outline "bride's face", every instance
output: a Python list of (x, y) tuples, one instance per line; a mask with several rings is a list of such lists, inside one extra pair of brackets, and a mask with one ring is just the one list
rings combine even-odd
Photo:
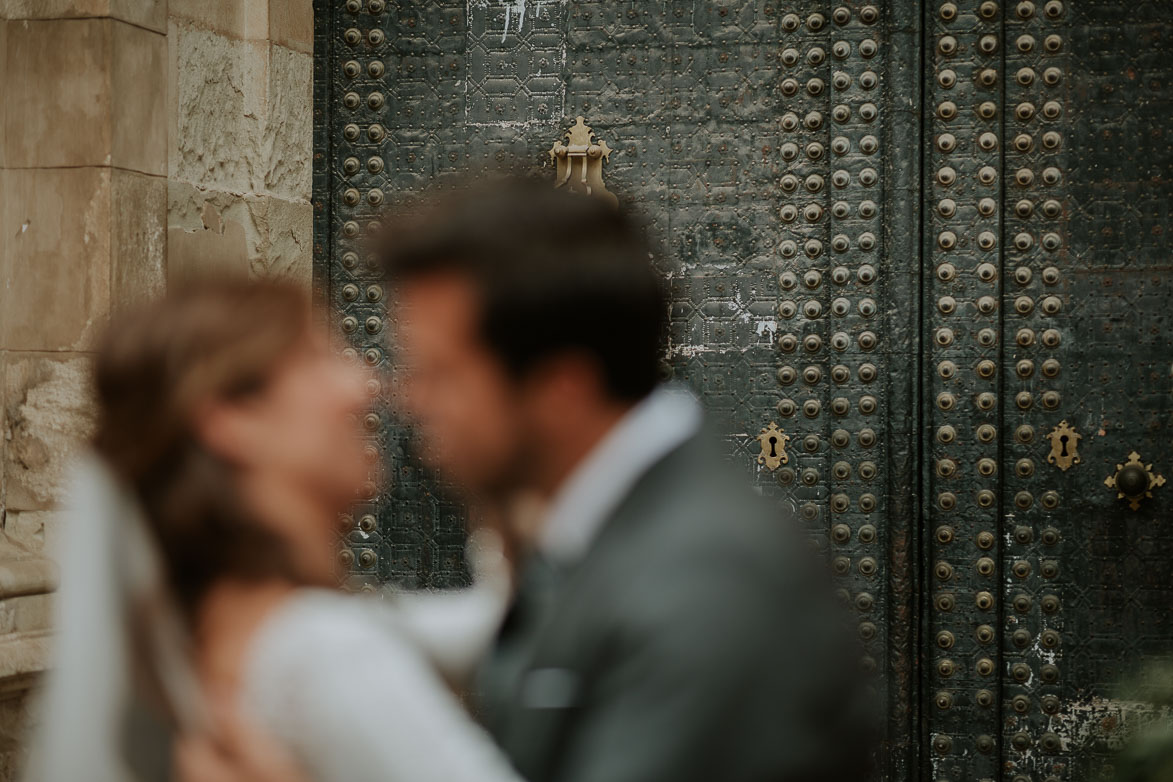
[(308, 334), (273, 371), (262, 390), (243, 399), (213, 405), (202, 417), (200, 428), (205, 443), (236, 467), (247, 502), (261, 520), (289, 543), (307, 576), (316, 579), (328, 577), (333, 567), (337, 518), (377, 479), (377, 463), (369, 458), (369, 450), (360, 425), (370, 403), (367, 373), (336, 356), (321, 337)]

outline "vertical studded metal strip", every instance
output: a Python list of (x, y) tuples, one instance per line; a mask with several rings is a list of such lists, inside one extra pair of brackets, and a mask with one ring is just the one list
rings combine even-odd
[[(887, 484), (884, 398), (888, 374), (880, 306), (881, 224), (884, 193), (880, 153), (885, 121), (880, 117), (883, 28), (877, 6), (852, 3), (829, 8), (820, 4), (798, 6), (781, 18), (782, 141), (779, 150), (784, 172), (780, 180), (783, 201), (778, 212), (784, 235), (778, 246), (781, 327), (776, 341), (783, 361), (776, 374), (783, 394), (776, 407), (780, 419), (792, 434), (796, 459), (777, 476), (784, 483), (796, 483), (792, 493), (803, 517), (821, 537), (828, 534), (832, 565), (844, 600), (854, 606), (865, 654), (861, 664), (871, 671), (887, 671), (885, 524)], [(887, 697), (885, 676), (874, 681), (878, 697)]]
[(1005, 509), (1002, 598), (1005, 768), (1013, 782), (1060, 779), (1066, 765), (1062, 744), (1050, 721), (1060, 706), (1062, 603), (1055, 581), (1060, 572), (1055, 548), (1062, 535), (1055, 523), (1061, 522), (1060, 470), (1046, 459), (1050, 447), (1045, 435), (1073, 411), (1064, 411), (1063, 380), (1058, 352), (1064, 342), (1066, 303), (1062, 288), (1067, 244), (1064, 227), (1065, 154), (1066, 15), (1063, 0), (1019, 0), (1003, 10), (1004, 48), (1002, 119), (1005, 167), (1003, 174), (1004, 266), (1005, 353), (1001, 369), (1004, 393), (1003, 504)]
[[(778, 86), (785, 111), (781, 118), (782, 141), (779, 150), (784, 172), (779, 182), (783, 200), (779, 212), (784, 235), (778, 246), (781, 326), (776, 340), (782, 362), (777, 374), (783, 393), (775, 408), (791, 435), (796, 456), (793, 467), (778, 474), (783, 483), (797, 479), (793, 495), (802, 515), (821, 539), (829, 532), (826, 514), (829, 500), (827, 488), (826, 409), (828, 400), (829, 286), (827, 270), (831, 170), (830, 133), (830, 103), (829, 22), (820, 3), (806, 3), (782, 17), (781, 79)], [(842, 556), (835, 561), (837, 574), (844, 577), (850, 569), (850, 561)], [(837, 445), (845, 448), (848, 438), (844, 430)]]
[[(879, 301), (884, 301), (889, 280), (881, 277), (880, 270), (897, 266), (885, 262), (880, 241), (885, 189), (881, 151), (886, 143), (881, 82), (886, 72), (887, 44), (877, 5), (852, 3), (832, 8), (831, 63), (831, 201), (829, 213), (829, 305), (831, 458), (829, 476), (833, 564), (859, 617), (858, 630), (866, 652), (861, 664), (869, 671), (887, 672), (888, 635), (882, 612), (887, 603), (886, 513), (887, 459), (890, 443), (885, 440), (888, 395), (886, 385), (890, 356)], [(880, 675), (872, 682), (880, 699), (887, 698), (887, 676)], [(841, 563), (842, 556), (850, 561), (845, 569)]]
[(944, 1), (927, 9), (925, 50), (932, 64), (926, 75), (928, 164), (925, 176), (927, 265), (924, 273), (929, 294), (924, 334), (928, 376), (929, 506), (927, 525), (927, 592), (931, 601), (924, 643), (932, 666), (926, 673), (925, 692), (933, 704), (926, 711), (931, 750), (927, 757), (933, 779), (997, 778), (1000, 765), (998, 610), (999, 595), (998, 444), (999, 403), (997, 371), (1000, 360), (999, 258), (1001, 165), (998, 126), (1000, 95), (1000, 22), (997, 4), (988, 0)]
[[(315, 135), (329, 139), (315, 149), (315, 257), (321, 259), (315, 268), (315, 298), (327, 302), (327, 330), (341, 343), (339, 347), (350, 360), (378, 368), (384, 356), (378, 340), (385, 314), (377, 301), (364, 302), (363, 288), (378, 295), (378, 274), (368, 259), (361, 258), (363, 240), (374, 231), (383, 192), (368, 179), (360, 156), (371, 155), (370, 160), (377, 160), (377, 146), (384, 134), (374, 115), (375, 107), (363, 105), (364, 95), (374, 96), (381, 65), (364, 49), (380, 45), (383, 33), (372, 26), (362, 25), (354, 5), (319, 2), (316, 6), (315, 50), (327, 55), (316, 57), (316, 83), (328, 86), (328, 100), (315, 106)], [(382, 414), (373, 411), (364, 420), (372, 454), (372, 479), (365, 497), (342, 522), (343, 545), (339, 553), (341, 567), (357, 575), (351, 581), (356, 586), (377, 576), (382, 540), (377, 518), (380, 503), (376, 487), (382, 474), (381, 455)], [(377, 398), (381, 390), (379, 382), (372, 382), (371, 395)]]
[[(387, 352), (387, 304), (380, 274), (369, 251), (391, 192), (400, 195), (429, 181), (418, 174), (421, 165), (435, 173), (438, 164), (430, 130), (449, 121), (454, 105), (452, 97), (463, 60), (463, 7), (408, 9), (379, 0), (322, 0), (316, 4), (318, 58), (318, 108), (325, 116), (314, 118), (330, 141), (316, 149), (315, 216), (317, 221), (315, 290), (328, 304), (330, 332), (337, 334), (343, 355), (372, 368), (379, 378), (371, 382), (373, 409), (363, 420), (370, 437), (371, 477), (367, 494), (343, 520), (341, 562), (355, 588), (391, 580), (409, 586), (448, 586), (463, 583), (463, 513), (458, 504), (445, 498), (442, 486), (428, 476), (410, 450), (408, 432), (388, 415), (395, 392)], [(431, 24), (426, 31), (420, 22), (426, 17)]]

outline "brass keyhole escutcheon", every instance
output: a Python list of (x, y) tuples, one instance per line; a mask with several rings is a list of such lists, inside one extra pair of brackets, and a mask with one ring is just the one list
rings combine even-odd
[(776, 470), (780, 465), (789, 462), (789, 456), (786, 451), (786, 445), (791, 438), (776, 426), (776, 422), (771, 422), (769, 426), (762, 429), (757, 438), (761, 448), (757, 461), (771, 471)]
[(1078, 453), (1078, 443), (1082, 436), (1064, 420), (1045, 436), (1051, 441), (1051, 450), (1047, 458), (1048, 462), (1056, 465), (1060, 470), (1065, 471), (1082, 460)]
[(1142, 464), (1139, 453), (1132, 451), (1125, 463), (1116, 465), (1116, 472), (1104, 480), (1105, 485), (1117, 491), (1117, 498), (1126, 500), (1133, 511), (1138, 510), (1143, 499), (1152, 497), (1152, 490), (1164, 485), (1166, 480), (1163, 476), (1152, 471), (1152, 464)]

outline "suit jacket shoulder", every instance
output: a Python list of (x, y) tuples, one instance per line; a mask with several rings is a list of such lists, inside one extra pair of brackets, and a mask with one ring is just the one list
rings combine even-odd
[(762, 498), (751, 487), (747, 476), (741, 475), (719, 455), (718, 446), (700, 434), (661, 460), (641, 479), (604, 528), (585, 561), (571, 579), (608, 579), (608, 572), (620, 567), (638, 582), (617, 584), (630, 597), (643, 593), (635, 586), (643, 584), (654, 594), (658, 583), (725, 575), (736, 584), (767, 588), (773, 583), (814, 577), (813, 556), (801, 527), (789, 511)]
[[(795, 521), (767, 504), (718, 455), (718, 449), (701, 435), (668, 455), (642, 478), (599, 535), (587, 557), (568, 576), (536, 638), (504, 742), (527, 779), (566, 782), (613, 782), (770, 779), (780, 770), (808, 763), (821, 746), (807, 734), (822, 723), (799, 716), (803, 707), (828, 694), (814, 691), (827, 677), (818, 674), (842, 658), (827, 589)], [(781, 745), (778, 737), (789, 732), (797, 740)]]

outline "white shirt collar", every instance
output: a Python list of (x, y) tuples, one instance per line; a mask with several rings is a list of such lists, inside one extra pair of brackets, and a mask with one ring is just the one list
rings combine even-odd
[(701, 428), (702, 416), (700, 405), (687, 391), (661, 386), (638, 403), (606, 434), (557, 490), (546, 510), (546, 518), (539, 537), (539, 550), (555, 562), (572, 563), (584, 556), (603, 525), (649, 468), (696, 433)]

